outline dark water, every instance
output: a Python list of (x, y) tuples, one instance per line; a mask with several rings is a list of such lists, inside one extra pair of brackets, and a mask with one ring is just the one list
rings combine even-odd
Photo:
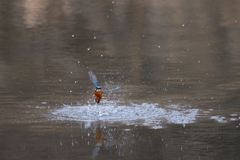
[[(160, 1), (154, 0), (144, 1), (140, 0), (124, 1), (115, 0), (108, 1), (92, 0), (88, 1), (70, 0), (2, 0), (0, 5), (0, 159), (133, 159), (160, 159), (164, 160), (173, 159), (205, 160), (212, 159), (240, 159), (240, 108), (240, 16), (239, 1), (208, 0), (196, 1)], [(104, 93), (102, 103), (95, 105), (93, 93), (94, 88), (87, 74), (90, 69), (95, 73), (103, 90), (123, 85), (122, 89), (112, 93)], [(103, 137), (100, 145), (95, 141), (97, 127), (101, 130)]]

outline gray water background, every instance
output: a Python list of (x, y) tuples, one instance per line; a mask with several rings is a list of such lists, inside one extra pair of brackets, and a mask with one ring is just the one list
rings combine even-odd
[[(2, 0), (0, 5), (0, 159), (139, 159), (240, 159), (240, 140), (239, 136), (240, 114), (240, 44), (240, 2), (235, 0), (231, 1), (216, 0), (188, 1), (184, 0), (162, 1), (152, 0), (112, 1), (42, 0)], [(122, 89), (112, 93), (105, 94), (99, 106), (94, 103), (93, 91), (94, 87), (88, 77), (89, 69), (95, 73), (103, 90), (123, 85)], [(112, 141), (104, 141), (96, 156), (92, 154), (95, 146), (94, 136), (97, 126), (101, 129), (104, 136)], [(109, 113), (116, 109), (117, 114)], [(152, 123), (159, 123), (156, 128)], [(104, 115), (99, 113), (104, 110)]]

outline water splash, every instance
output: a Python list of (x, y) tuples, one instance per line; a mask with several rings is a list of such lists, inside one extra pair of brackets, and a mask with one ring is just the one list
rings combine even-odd
[(55, 116), (57, 120), (85, 121), (92, 122), (102, 120), (100, 121), (115, 122), (119, 122), (123, 123), (127, 125), (137, 125), (148, 126), (152, 128), (158, 129), (162, 128), (162, 125), (166, 123), (178, 124), (182, 124), (184, 125), (190, 123), (194, 123), (196, 119), (196, 115), (198, 114), (198, 109), (195, 109), (190, 106), (171, 105), (161, 108), (157, 103), (151, 104), (146, 103), (138, 104), (132, 104), (128, 106), (124, 105), (120, 105), (109, 103), (104, 104), (94, 105), (70, 106), (66, 105), (62, 108), (56, 110), (51, 113)]

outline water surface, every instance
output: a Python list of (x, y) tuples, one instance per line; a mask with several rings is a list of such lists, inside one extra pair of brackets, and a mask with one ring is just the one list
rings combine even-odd
[[(96, 0), (85, 1), (67, 0), (54, 1), (50, 0), (23, 0), (13, 1), (0, 1), (0, 127), (0, 155), (2, 159), (144, 159), (240, 159), (239, 149), (240, 105), (240, 40), (239, 35), (240, 21), (239, 1), (211, 1), (205, 0), (197, 2), (182, 1), (158, 1), (154, 0), (146, 1), (139, 0), (127, 1), (107, 1), (103, 2)], [(88, 76), (89, 69), (95, 73), (103, 90), (114, 88), (123, 84), (122, 89), (112, 93), (105, 93), (99, 105), (95, 104), (93, 95), (94, 87)], [(100, 146), (96, 144), (95, 139), (97, 127), (101, 130), (103, 138)]]

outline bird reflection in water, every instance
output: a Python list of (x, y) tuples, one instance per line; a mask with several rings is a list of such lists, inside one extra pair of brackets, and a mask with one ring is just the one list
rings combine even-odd
[(93, 156), (97, 156), (99, 152), (102, 145), (102, 141), (104, 140), (109, 141), (108, 139), (104, 138), (103, 137), (102, 131), (98, 128), (96, 130), (95, 140), (96, 144), (94, 149), (92, 153)]

